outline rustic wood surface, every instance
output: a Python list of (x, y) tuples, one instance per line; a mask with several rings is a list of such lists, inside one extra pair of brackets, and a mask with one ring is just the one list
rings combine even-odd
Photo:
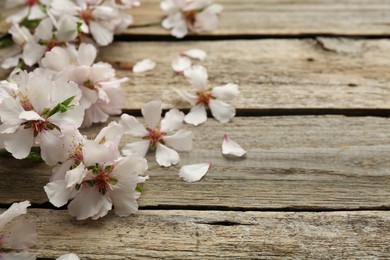
[(387, 258), (390, 250), (390, 213), (385, 211), (345, 212), (261, 212), (166, 210), (146, 210), (125, 218), (121, 218), (111, 214), (99, 221), (75, 221), (66, 212), (43, 209), (31, 209), (27, 217), (30, 221), (36, 223), (39, 235), (37, 244), (34, 250), (40, 257), (53, 258), (66, 253), (73, 252), (85, 259), (229, 259), (246, 259), (307, 258), (312, 259), (322, 255), (325, 259), (341, 258), (345, 259), (378, 258)]
[[(211, 87), (231, 82), (240, 84), (241, 96), (231, 102), (238, 108), (238, 116), (229, 124), (221, 124), (210, 118), (206, 124), (198, 127), (185, 126), (194, 132), (194, 149), (189, 153), (181, 153), (180, 165), (163, 169), (155, 163), (153, 155), (148, 155), (150, 180), (143, 184), (143, 195), (139, 202), (141, 211), (126, 218), (117, 217), (112, 212), (106, 217), (97, 221), (76, 221), (63, 209), (55, 209), (48, 202), (42, 187), (49, 181), (51, 168), (43, 164), (0, 157), (0, 213), (13, 202), (28, 199), (34, 204), (25, 218), (37, 224), (39, 239), (33, 250), (40, 259), (54, 259), (64, 253), (73, 252), (85, 259), (212, 259), (216, 258), (233, 259), (309, 258), (320, 259), (343, 258), (389, 258), (390, 196), (390, 42), (390, 2), (385, 0), (257, 0), (216, 0), (225, 7), (218, 30), (188, 37), (186, 41), (177, 41), (158, 25), (130, 29), (112, 45), (100, 50), (99, 59), (111, 63), (118, 71), (118, 76), (130, 78), (124, 86), (128, 95), (123, 111), (139, 115), (142, 104), (156, 98), (162, 98), (164, 108), (191, 108), (173, 92), (172, 88), (193, 89), (181, 75), (175, 75), (170, 66), (171, 59), (180, 52), (192, 48), (202, 48), (210, 54), (202, 63), (208, 70)], [(142, 0), (142, 6), (131, 10), (137, 25), (158, 22), (162, 17), (158, 0)], [(214, 163), (208, 173), (200, 182), (190, 184), (179, 180), (178, 171), (182, 165), (209, 161)], [(221, 156), (222, 136), (226, 133), (249, 152), (242, 160), (229, 160)], [(156, 60), (158, 66), (152, 71), (134, 75), (130, 70), (137, 61), (145, 58)], [(103, 125), (97, 125), (83, 132), (93, 137)], [(13, 54), (15, 48), (0, 49), (0, 58)], [(0, 79), (5, 79), (10, 71), (0, 69)], [(0, 20), (7, 16), (9, 11), (1, 10)], [(134, 140), (126, 136), (121, 145)], [(344, 114), (361, 115), (357, 117), (345, 117)], [(7, 27), (2, 23), (0, 30), (4, 32)]]
[[(140, 202), (141, 207), (202, 207), (260, 209), (331, 209), (390, 208), (390, 169), (390, 127), (388, 118), (328, 116), (320, 117), (307, 116), (289, 117), (260, 117), (236, 118), (229, 124), (221, 124), (210, 118), (204, 127), (186, 127), (194, 132), (194, 147), (190, 153), (180, 153), (181, 159), (180, 164), (174, 167), (165, 168), (157, 166), (153, 154), (148, 155), (150, 180), (144, 185), (142, 198)], [(9, 179), (0, 191), (3, 204), (30, 198), (33, 203), (45, 203), (47, 199), (42, 187), (47, 183), (50, 176), (50, 168), (42, 164), (38, 165), (25, 162), (19, 163), (15, 159), (11, 164), (9, 159), (0, 158), (0, 179)], [(207, 175), (201, 182), (190, 184), (181, 181), (178, 175), (179, 169), (182, 165), (212, 161), (212, 166)], [(229, 160), (222, 157), (220, 145), (225, 132), (249, 151), (245, 159), (238, 160)], [(100, 126), (87, 130), (86, 135), (95, 136)], [(135, 140), (126, 136), (122, 141), (122, 145)]]

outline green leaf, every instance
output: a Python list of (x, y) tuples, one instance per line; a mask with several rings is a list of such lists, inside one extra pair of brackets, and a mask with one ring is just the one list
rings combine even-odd
[(34, 147), (36, 148), (32, 148), (29, 154), (25, 159), (26, 160), (33, 162), (43, 162), (43, 160), (40, 154), (40, 148), (38, 147)]
[(75, 97), (76, 96), (73, 96), (58, 104), (48, 113), (44, 115), (41, 115), (45, 118), (47, 118), (59, 112), (62, 113), (64, 113), (69, 109), (75, 106), (73, 105), (71, 105), (71, 103)]
[(141, 186), (137, 184), (136, 188), (135, 189), (136, 192), (142, 193), (142, 191)]
[(12, 39), (12, 35), (8, 33), (1, 35), (0, 38), (0, 48), (3, 48), (8, 47), (13, 45), (14, 43)]
[(20, 25), (23, 26), (27, 27), (29, 29), (35, 29), (39, 24), (41, 20), (40, 19), (28, 20), (26, 17), (21, 23)]

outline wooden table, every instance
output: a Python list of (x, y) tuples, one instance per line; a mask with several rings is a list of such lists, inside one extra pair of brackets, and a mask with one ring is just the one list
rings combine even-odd
[[(12, 202), (29, 199), (34, 204), (25, 217), (37, 225), (39, 238), (33, 250), (40, 258), (51, 259), (68, 252), (75, 252), (83, 259), (192, 259), (323, 258), (388, 258), (390, 254), (390, 42), (390, 1), (384, 0), (289, 0), (218, 0), (225, 7), (219, 29), (214, 32), (177, 41), (158, 27), (131, 29), (115, 43), (101, 50), (100, 59), (114, 64), (118, 69), (119, 76), (126, 76), (130, 79), (125, 85), (127, 96), (124, 112), (139, 116), (141, 105), (155, 98), (161, 98), (166, 109), (176, 107), (189, 110), (173, 91), (173, 87), (192, 89), (183, 77), (174, 75), (169, 62), (178, 52), (193, 48), (202, 48), (210, 54), (202, 64), (207, 67), (212, 86), (233, 82), (240, 85), (242, 95), (234, 101), (239, 113), (230, 124), (221, 124), (210, 118), (205, 125), (197, 127), (185, 126), (194, 132), (194, 150), (189, 153), (181, 153), (180, 165), (161, 169), (149, 155), (150, 180), (144, 183), (139, 213), (122, 219), (112, 213), (98, 221), (77, 221), (68, 215), (66, 209), (57, 210), (47, 202), (43, 187), (49, 180), (50, 168), (44, 165), (4, 158), (0, 159), (0, 203), (4, 211)], [(201, 182), (191, 184), (181, 181), (177, 172), (182, 165), (210, 161), (214, 164)], [(230, 161), (222, 157), (220, 149), (224, 132), (248, 150), (246, 159)], [(157, 0), (142, 0), (142, 7), (131, 11), (139, 23), (155, 22), (161, 16)], [(152, 58), (158, 63), (156, 69), (147, 73), (134, 75), (128, 68), (142, 58)], [(103, 126), (99, 125), (85, 131), (89, 135), (95, 134)], [(9, 50), (1, 50), (2, 56)]]

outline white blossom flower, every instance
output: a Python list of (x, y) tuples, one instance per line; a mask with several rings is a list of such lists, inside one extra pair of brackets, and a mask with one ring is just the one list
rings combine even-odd
[(133, 72), (135, 73), (139, 73), (149, 71), (154, 69), (156, 65), (156, 63), (152, 60), (148, 59), (144, 59), (136, 63), (133, 67)]
[(80, 259), (76, 254), (72, 253), (68, 254), (66, 254), (61, 256), (56, 259), (58, 260), (80, 260)]
[[(12, 226), (4, 233), (4, 229), (6, 225), (15, 218), (19, 216), (27, 213), (27, 207), (31, 206), (30, 201), (25, 201), (18, 203), (13, 203), (9, 209), (0, 215), (0, 259), (22, 259), (20, 260), (29, 259), (35, 259), (34, 255), (27, 252), (19, 252), (25, 250), (26, 250), (34, 245), (36, 241), (37, 236), (36, 229), (34, 225), (28, 222), (24, 221)], [(4, 249), (7, 253), (2, 253)], [(15, 253), (12, 251), (16, 251)]]
[(214, 118), (223, 123), (230, 121), (236, 114), (235, 107), (220, 100), (229, 100), (239, 95), (239, 89), (238, 85), (230, 83), (223, 86), (219, 86), (212, 88), (208, 87), (208, 75), (206, 69), (202, 66), (196, 65), (191, 68), (184, 71), (184, 75), (190, 83), (198, 88), (198, 90), (195, 95), (183, 90), (175, 89), (176, 92), (185, 100), (194, 106), (186, 116), (185, 115), (184, 121), (189, 124), (192, 124), (196, 126), (207, 121), (207, 114), (206, 109), (209, 108)]
[(192, 62), (190, 58), (197, 59), (202, 61), (206, 58), (207, 54), (206, 52), (200, 49), (191, 49), (181, 53), (174, 58), (171, 63), (171, 65), (173, 69), (176, 73), (180, 73), (184, 71), (185, 70), (190, 68), (192, 64)]
[(65, 48), (56, 47), (46, 54), (42, 61), (42, 66), (49, 69), (57, 72), (60, 77), (77, 83), (82, 93), (80, 103), (86, 110), (82, 127), (89, 127), (93, 123), (106, 122), (110, 115), (120, 114), (125, 98), (125, 93), (120, 84), (128, 80), (124, 78), (119, 79), (115, 77), (115, 71), (110, 64), (101, 62), (94, 63), (97, 53), (97, 49), (91, 44), (86, 44), (82, 43), (77, 50), (72, 45)]
[(195, 164), (182, 166), (179, 172), (179, 175), (184, 181), (189, 182), (194, 182), (198, 181), (206, 174), (209, 169), (211, 165), (211, 163), (201, 163), (199, 164)]
[(20, 10), (14, 14), (6, 18), (6, 22), (9, 23), (19, 23), (26, 19), (30, 21), (35, 20), (39, 20), (43, 19), (47, 17), (47, 15), (44, 9), (50, 2), (50, 0), (6, 0), (5, 4), (5, 8), (13, 8), (20, 7)]
[(94, 1), (83, 0), (79, 0), (75, 2), (68, 0), (53, 0), (51, 6), (51, 11), (55, 16), (59, 16), (64, 13), (76, 17), (79, 21), (81, 25), (80, 28), (81, 32), (87, 34), (91, 34), (96, 43), (101, 46), (105, 46), (111, 43), (113, 40), (114, 33), (120, 33), (131, 24), (133, 20), (131, 16), (117, 7), (123, 3), (126, 7), (126, 3), (121, 1), (119, 5), (114, 1), (92, 0)]
[(51, 17), (47, 17), (40, 22), (33, 35), (33, 39), (28, 41), (23, 47), (23, 60), (27, 65), (32, 66), (41, 60), (41, 59), (47, 51), (49, 51), (56, 46), (66, 46), (69, 42), (74, 41), (77, 37), (77, 20), (72, 19), (72, 17), (68, 15), (62, 15), (57, 22)]
[(62, 129), (69, 127), (76, 129), (80, 126), (83, 119), (84, 109), (78, 105), (81, 93), (76, 84), (59, 79), (53, 81), (49, 72), (42, 70), (36, 70), (29, 73), (22, 71), (11, 76), (10, 81), (18, 86), (13, 96), (3, 99), (0, 105), (0, 116), (2, 124), (0, 126), (0, 135), (3, 135), (5, 149), (18, 159), (26, 158), (30, 152), (32, 146), (40, 146), (41, 150), (41, 155), (47, 164), (51, 165), (63, 160), (63, 150), (58, 148), (61, 143), (62, 133)]
[(231, 140), (225, 133), (224, 138), (222, 145), (222, 154), (228, 156), (242, 157), (243, 156), (247, 153), (241, 146), (234, 141), (232, 140)]
[[(172, 109), (166, 113), (164, 119), (161, 120), (162, 109), (160, 100), (156, 100), (145, 104), (141, 111), (146, 123), (146, 129), (135, 117), (123, 114), (119, 123), (123, 126), (125, 133), (129, 134), (136, 137), (140, 137), (144, 140), (128, 144), (124, 147), (122, 151), (125, 155), (132, 154), (137, 154), (144, 157), (149, 150), (156, 151), (156, 160), (159, 165), (167, 167), (177, 164), (179, 161), (179, 154), (174, 150), (183, 151), (188, 151), (192, 149), (192, 131), (182, 129), (172, 135), (167, 134), (178, 129), (182, 126), (184, 114), (176, 109)], [(175, 150), (167, 147), (166, 145), (172, 146)]]
[(188, 31), (196, 33), (215, 30), (218, 25), (219, 15), (222, 11), (223, 7), (218, 4), (214, 4), (212, 0), (163, 0), (160, 5), (161, 9), (168, 16), (162, 21), (162, 26), (166, 29), (171, 30), (171, 35), (172, 35), (178, 38), (182, 38), (187, 35)]

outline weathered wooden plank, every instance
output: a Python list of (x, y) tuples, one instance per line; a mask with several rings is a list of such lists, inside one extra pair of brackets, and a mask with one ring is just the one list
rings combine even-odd
[[(144, 193), (140, 203), (141, 207), (195, 207), (259, 209), (349, 209), (390, 207), (390, 145), (388, 141), (390, 137), (389, 119), (372, 117), (314, 116), (280, 117), (236, 118), (230, 124), (220, 124), (210, 118), (206, 125), (195, 128), (188, 126), (194, 133), (194, 143), (193, 152), (181, 154), (180, 164), (174, 167), (162, 168), (155, 163), (153, 155), (148, 156), (150, 169), (148, 173), (151, 178), (143, 186)], [(0, 203), (7, 203), (28, 199), (38, 203), (46, 202), (46, 197), (42, 188), (49, 181), (50, 169), (42, 164), (32, 165), (25, 162), (0, 158), (0, 177), (3, 181), (0, 190)], [(213, 165), (204, 179), (200, 182), (191, 184), (181, 181), (178, 176), (179, 168), (183, 165), (211, 161)], [(249, 151), (247, 157), (241, 160), (227, 160), (221, 156), (221, 143), (225, 132)], [(98, 126), (86, 132), (90, 135), (96, 134)], [(127, 137), (122, 144), (134, 140)]]
[[(232, 82), (239, 83), (242, 94), (233, 102), (237, 108), (246, 109), (263, 109), (278, 108), (295, 109), (299, 108), (376, 109), (390, 109), (390, 77), (388, 72), (390, 65), (390, 60), (386, 57), (390, 50), (390, 40), (352, 40), (329, 38), (321, 38), (317, 40), (265, 40), (243, 41), (159, 42), (116, 42), (112, 46), (102, 49), (100, 53), (100, 59), (112, 63), (119, 69), (118, 75), (128, 77), (129, 81), (123, 85), (128, 93), (124, 108), (129, 109), (139, 109), (147, 102), (155, 98), (161, 98), (164, 102), (164, 108), (189, 108), (189, 104), (181, 100), (171, 88), (179, 88), (196, 91), (181, 75), (175, 75), (170, 66), (171, 59), (179, 52), (192, 48), (202, 48), (210, 54), (202, 64), (208, 69), (211, 87)], [(131, 70), (132, 64), (144, 58), (151, 58), (157, 62), (157, 67), (152, 71), (140, 74), (133, 74)], [(1, 50), (0, 55), (6, 55), (6, 50)], [(5, 77), (5, 70), (1, 76)]]
[(338, 258), (386, 258), (390, 249), (390, 213), (385, 211), (299, 213), (273, 212), (189, 211), (162, 210), (156, 211), (141, 211), (134, 215), (124, 218), (110, 215), (99, 221), (77, 221), (67, 215), (67, 212), (42, 209), (30, 209), (26, 218), (35, 223), (38, 230), (38, 242), (33, 250), (40, 257), (54, 258), (69, 252), (77, 253), (83, 259), (148, 259), (152, 258), (165, 259), (213, 259), (217, 258), (230, 259), (270, 259), (283, 257), (327, 259)]
[[(321, 0), (309, 1), (295, 0), (291, 1), (281, 0), (268, 0), (264, 1), (248, 0), (239, 1), (231, 0), (217, 0), (216, 2), (222, 4), (225, 9), (221, 16), (220, 23), (217, 31), (201, 33), (204, 35), (222, 36), (269, 35), (296, 35), (309, 34), (366, 35), (388, 36), (390, 19), (388, 15), (390, 8), (390, 3), (385, 0), (363, 0), (359, 1), (349, 0)], [(129, 11), (134, 17), (136, 25), (140, 25), (152, 23), (156, 23), (155, 26), (139, 28), (131, 28), (127, 30), (126, 34), (133, 35), (167, 35), (170, 33), (163, 29), (159, 24), (163, 15), (159, 8), (159, 0), (143, 0), (141, 7), (132, 9)], [(3, 21), (10, 12), (3, 9), (1, 13), (1, 18)], [(5, 31), (7, 27), (4, 23), (1, 28), (1, 31)]]

